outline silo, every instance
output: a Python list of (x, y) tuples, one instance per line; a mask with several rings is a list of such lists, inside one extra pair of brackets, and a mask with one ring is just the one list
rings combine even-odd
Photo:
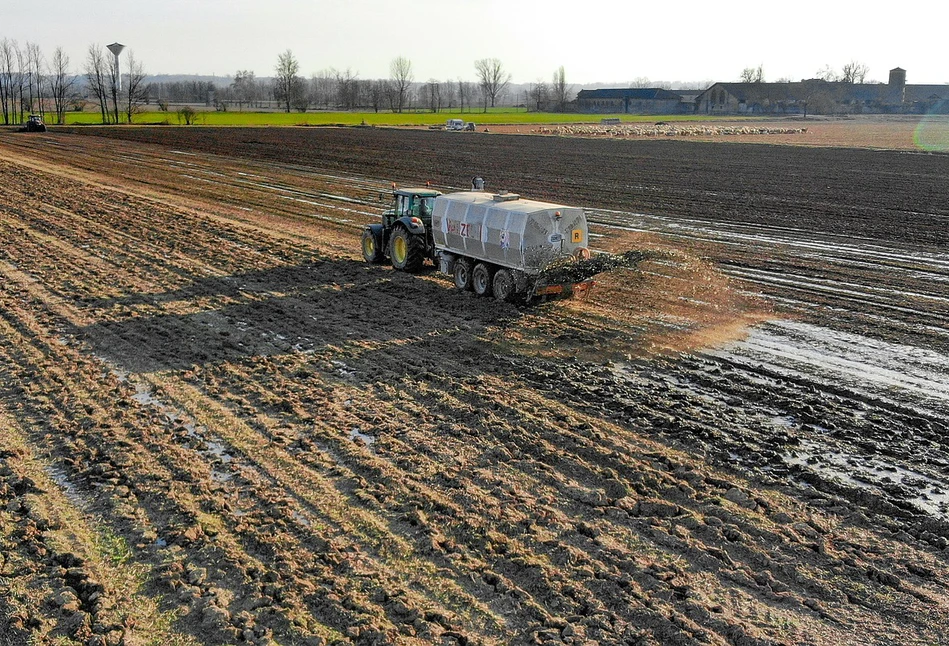
[(888, 85), (892, 88), (904, 88), (906, 84), (906, 70), (898, 67), (889, 71), (889, 81)]
[(889, 102), (901, 104), (904, 103), (906, 79), (906, 70), (898, 67), (890, 70), (888, 86), (889, 92)]

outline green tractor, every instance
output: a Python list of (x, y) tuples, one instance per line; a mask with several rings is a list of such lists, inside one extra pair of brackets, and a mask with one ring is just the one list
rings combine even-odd
[(382, 213), (382, 223), (367, 225), (362, 234), (361, 245), (364, 258), (369, 263), (383, 263), (388, 256), (394, 269), (411, 272), (418, 271), (426, 258), (434, 259), (435, 251), (431, 227), (434, 198), (441, 192), (428, 188), (393, 188), (392, 194), (393, 206)]

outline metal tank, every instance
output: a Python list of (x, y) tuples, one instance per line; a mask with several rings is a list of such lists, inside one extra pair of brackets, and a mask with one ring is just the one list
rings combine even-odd
[(438, 253), (465, 257), (533, 275), (539, 273), (552, 262), (564, 257), (589, 258), (587, 221), (583, 209), (520, 198), (517, 194), (505, 193), (495, 194), (473, 191), (440, 195), (434, 199), (432, 227), (434, 245)]

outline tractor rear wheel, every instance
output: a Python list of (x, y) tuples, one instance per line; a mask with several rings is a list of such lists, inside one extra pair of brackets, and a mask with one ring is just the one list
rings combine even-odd
[(380, 244), (376, 237), (371, 230), (367, 228), (363, 232), (361, 239), (361, 246), (364, 259), (369, 263), (378, 264), (383, 260), (383, 256)]
[(496, 300), (509, 302), (513, 299), (516, 293), (516, 284), (513, 276), (508, 269), (500, 268), (495, 274), (493, 280), (493, 293)]
[(491, 294), (492, 280), (493, 276), (490, 267), (484, 263), (477, 263), (472, 272), (472, 287), (476, 294), (483, 296)]
[(454, 259), (452, 271), (455, 285), (459, 290), (470, 291), (472, 287), (472, 264), (469, 259), (461, 257)]
[(411, 234), (406, 228), (399, 226), (393, 231), (389, 248), (392, 265), (394, 269), (410, 272), (417, 271), (422, 265), (424, 258), (424, 241), (421, 236)]

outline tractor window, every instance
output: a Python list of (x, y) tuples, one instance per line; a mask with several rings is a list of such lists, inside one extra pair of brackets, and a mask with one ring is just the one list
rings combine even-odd
[(398, 195), (396, 205), (396, 215), (400, 216), (409, 214), (410, 210), (410, 196)]
[(419, 212), (419, 216), (422, 217), (430, 216), (433, 212), (433, 208), (434, 198), (432, 197), (419, 198), (420, 205)]

